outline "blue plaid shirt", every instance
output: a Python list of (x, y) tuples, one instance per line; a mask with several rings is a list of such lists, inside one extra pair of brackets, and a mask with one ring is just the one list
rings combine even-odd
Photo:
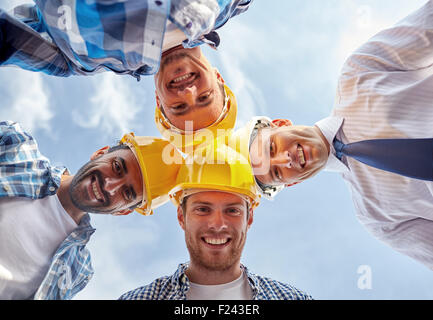
[(13, 15), (24, 23), (18, 24), (12, 17), (0, 12), (1, 25), (5, 29), (3, 42), (8, 51), (0, 64), (12, 64), (34, 71), (42, 71), (51, 75), (66, 76), (73, 74), (87, 75), (109, 70), (119, 74), (129, 74), (139, 79), (141, 75), (150, 75), (158, 72), (162, 49), (162, 45), (167, 21), (174, 23), (187, 37), (182, 46), (189, 48), (206, 43), (216, 48), (219, 43), (219, 37), (215, 30), (221, 27), (231, 18), (247, 10), (252, 0), (93, 0), (35, 0), (36, 6), (30, 7), (25, 5), (15, 8)]
[[(4, 120), (0, 125), (0, 197), (25, 197), (33, 199), (39, 199), (56, 194), (57, 190), (60, 185), (61, 176), (67, 168), (61, 167), (52, 167), (47, 158), (40, 154), (37, 144), (31, 135), (23, 131), (18, 123)], [(35, 294), (34, 299), (70, 299), (78, 292), (83, 289), (93, 275), (89, 250), (85, 247), (95, 229), (91, 227), (89, 214), (82, 218), (79, 225), (62, 243), (54, 255), (49, 269), (43, 281)]]
[[(157, 279), (150, 284), (125, 293), (118, 299), (125, 300), (186, 300), (186, 294), (190, 287), (190, 283), (185, 273), (186, 269), (188, 268), (188, 264), (180, 264), (176, 272), (171, 276), (165, 276)], [(264, 277), (250, 273), (246, 267), (241, 264), (241, 268), (246, 275), (253, 292), (253, 300), (312, 300), (311, 296), (299, 290), (292, 286)]]

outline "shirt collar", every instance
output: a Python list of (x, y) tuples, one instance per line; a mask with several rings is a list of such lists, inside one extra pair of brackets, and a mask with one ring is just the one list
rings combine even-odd
[(253, 292), (253, 300), (254, 300), (259, 296), (264, 294), (263, 290), (262, 290), (260, 285), (259, 280), (255, 275), (249, 272), (248, 268), (241, 264), (241, 268), (246, 275), (250, 285)]
[(172, 285), (174, 289), (174, 294), (178, 295), (177, 296), (176, 299), (180, 299), (181, 297), (186, 300), (186, 294), (190, 287), (190, 283), (188, 278), (185, 273), (188, 267), (188, 263), (181, 263), (183, 264), (179, 264), (178, 268), (174, 274), (172, 278)]
[[(190, 287), (190, 282), (185, 272), (188, 267), (188, 263), (179, 264), (178, 268), (174, 274), (172, 278), (172, 284), (176, 292), (181, 294), (185, 296)], [(260, 288), (260, 284), (258, 278), (248, 271), (248, 268), (241, 263), (240, 267), (243, 273), (247, 276), (248, 280), (253, 292), (253, 299), (262, 293), (262, 289)]]
[(68, 237), (67, 239), (71, 241), (75, 241), (80, 242), (83, 244), (87, 244), (89, 240), (91, 235), (97, 230), (93, 228), (90, 223), (90, 215), (87, 213), (82, 217), (78, 226)]
[(322, 133), (325, 137), (330, 146), (330, 153), (326, 164), (324, 170), (328, 171), (337, 172), (348, 172), (349, 170), (347, 166), (335, 156), (336, 152), (333, 146), (333, 141), (339, 132), (344, 122), (344, 118), (335, 116), (330, 116), (319, 121), (314, 124), (320, 129)]

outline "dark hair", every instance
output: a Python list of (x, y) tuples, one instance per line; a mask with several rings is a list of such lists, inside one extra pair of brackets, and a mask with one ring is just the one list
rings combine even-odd
[(127, 145), (123, 144), (118, 144), (120, 145), (116, 145), (109, 147), (108, 152), (109, 153), (113, 152), (117, 150), (125, 149), (129, 149), (131, 148)]
[(187, 201), (190, 196), (187, 196), (183, 198), (182, 201), (181, 206), (180, 204), (182, 211), (183, 215), (185, 216), (186, 212), (186, 205)]
[(270, 186), (265, 184), (260, 181), (255, 177), (255, 180), (257, 184), (262, 191), (264, 191), (268, 188), (272, 186)]

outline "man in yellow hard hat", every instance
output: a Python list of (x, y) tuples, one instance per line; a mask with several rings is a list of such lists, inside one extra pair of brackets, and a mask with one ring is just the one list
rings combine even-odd
[[(176, 158), (177, 150), (166, 141), (161, 138), (136, 136), (132, 133), (124, 135), (118, 146), (101, 148), (91, 156), (91, 161), (81, 167), (75, 176), (65, 176), (59, 188), (61, 195), (61, 201), (66, 209), (77, 222), (86, 212), (103, 213), (110, 213), (116, 215), (126, 215), (135, 210), (144, 215), (152, 214), (152, 209), (168, 201), (168, 192), (174, 184), (177, 173), (181, 163), (181, 156)], [(164, 157), (164, 152), (175, 154), (169, 164)]]
[(67, 168), (51, 166), (50, 161), (40, 154), (36, 141), (15, 122), (5, 121), (0, 123), (0, 138), (2, 145), (0, 152), (0, 299), (70, 299), (87, 285), (93, 274), (90, 255), (86, 245), (95, 230), (90, 224), (90, 216), (85, 212), (119, 215), (128, 214), (135, 210), (143, 214), (150, 214), (154, 208), (169, 200), (168, 191), (174, 186), (180, 165), (174, 162), (167, 164), (163, 161), (163, 152), (176, 153), (176, 149), (165, 140), (151, 137), (136, 137), (132, 134), (126, 134), (118, 146), (101, 148), (92, 155), (90, 161), (81, 167), (75, 175), (69, 175)]
[[(189, 82), (175, 87), (171, 85), (166, 85), (172, 89), (163, 91), (165, 87), (162, 80), (159, 80), (158, 74), (166, 75), (164, 67), (155, 77), (157, 105), (155, 112), (155, 123), (161, 135), (182, 151), (186, 153), (191, 153), (199, 145), (203, 143), (208, 143), (219, 136), (228, 136), (232, 131), (235, 125), (237, 113), (237, 102), (234, 94), (224, 82), (218, 71), (212, 68), (200, 51), (200, 56), (208, 71), (203, 72), (201, 76), (189, 80)], [(170, 95), (173, 102), (165, 103), (162, 97), (165, 95)], [(179, 68), (183, 70), (182, 63), (178, 62)], [(174, 92), (172, 94), (168, 94), (169, 90)]]
[[(218, 129), (232, 130), (236, 117), (236, 105), (234, 98), (219, 72), (211, 65), (202, 52), (200, 45), (205, 44), (215, 49), (220, 45), (220, 39), (217, 30), (232, 18), (248, 10), (252, 0), (203, 1), (189, 0), (155, 1), (148, 0), (130, 1), (96, 1), (92, 3), (75, 0), (42, 0), (33, 5), (25, 4), (14, 8), (10, 14), (0, 9), (0, 66), (14, 65), (32, 71), (40, 71), (54, 76), (91, 75), (102, 72), (113, 72), (117, 74), (134, 76), (138, 79), (144, 75), (154, 75), (156, 91), (156, 119), (158, 127), (165, 138), (169, 133), (176, 134), (208, 128), (215, 136)], [(178, 142), (176, 138), (174, 142), (178, 147), (194, 145), (188, 142)]]
[[(206, 128), (215, 136), (219, 130), (231, 130), (234, 126), (236, 115), (236, 103), (233, 94), (225, 84), (222, 76), (209, 62), (201, 50), (202, 43), (216, 49), (220, 45), (220, 39), (217, 30), (232, 18), (248, 10), (252, 0), (203, 1), (189, 0), (155, 1), (148, 0), (130, 1), (96, 1), (92, 3), (75, 0), (42, 0), (34, 4), (24, 4), (13, 9), (10, 14), (0, 9), (0, 66), (14, 65), (32, 71), (38, 71), (57, 76), (84, 75), (91, 75), (102, 72), (113, 72), (117, 74), (134, 76), (138, 79), (146, 75), (154, 75), (156, 92), (156, 122), (164, 138), (171, 134), (182, 139), (183, 135)], [(183, 142), (176, 138), (173, 142), (180, 148), (198, 144), (187, 141)]]
[(269, 200), (274, 199), (277, 194), (284, 188), (284, 184), (278, 184), (266, 185), (260, 181), (260, 176), (269, 173), (270, 163), (264, 160), (270, 153), (270, 149), (272, 146), (268, 140), (267, 148), (257, 148), (256, 145), (257, 141), (260, 141), (260, 146), (264, 145), (261, 133), (276, 126), (270, 118), (263, 116), (255, 116), (243, 126), (231, 134), (227, 140), (215, 140), (215, 143), (225, 143), (245, 156), (248, 160), (250, 165), (253, 169), (257, 188), (263, 197)]
[(281, 299), (311, 299), (310, 296), (292, 286), (252, 273), (240, 262), (248, 231), (253, 222), (254, 208), (258, 206), (260, 199), (248, 160), (227, 145), (219, 145), (215, 147), (206, 147), (188, 158), (182, 166), (177, 177), (176, 185), (170, 192), (170, 196), (177, 209), (177, 216), (180, 226), (184, 230), (186, 244), (190, 257), (190, 261), (180, 265), (173, 275), (159, 278), (150, 284), (123, 294), (119, 299), (134, 300), (157, 300), (161, 299), (178, 300), (258, 300)]

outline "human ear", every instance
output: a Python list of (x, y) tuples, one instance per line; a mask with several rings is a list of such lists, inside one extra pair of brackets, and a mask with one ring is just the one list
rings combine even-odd
[(161, 109), (161, 104), (160, 99), (157, 93), (157, 91), (155, 91), (155, 95), (156, 103), (158, 108)]
[(182, 206), (178, 206), (177, 211), (177, 216), (179, 224), (184, 231), (185, 231), (184, 222), (184, 215), (183, 211)]
[(225, 84), (225, 82), (223, 78), (219, 72), (217, 68), (214, 68), (214, 70), (216, 74), (217, 79), (223, 84)]
[(287, 119), (276, 119), (272, 120), (272, 122), (275, 126), (280, 127), (285, 126), (289, 126), (293, 125), (291, 121)]
[(254, 212), (253, 208), (249, 207), (251, 208), (248, 208), (248, 219), (247, 224), (249, 229), (250, 228), (252, 223), (253, 223), (254, 218), (253, 215), (254, 217)]
[(285, 187), (289, 187), (297, 184), (300, 182), (296, 182), (289, 184), (285, 184)]
[(106, 146), (102, 148), (93, 153), (90, 158), (91, 160), (95, 160), (96, 159), (104, 154), (106, 154), (108, 152), (109, 146)]

